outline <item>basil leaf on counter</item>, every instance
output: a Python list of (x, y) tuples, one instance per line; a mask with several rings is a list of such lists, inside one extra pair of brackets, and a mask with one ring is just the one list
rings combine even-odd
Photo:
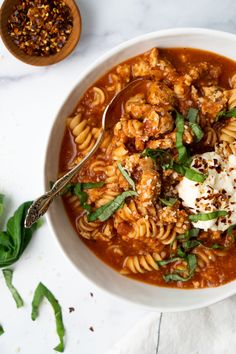
[(176, 111), (176, 122), (175, 120), (176, 126), (176, 147), (178, 151), (178, 162), (182, 163), (188, 158), (187, 151), (186, 147), (183, 144), (184, 123), (184, 118), (181, 114)]
[(4, 207), (4, 203), (5, 195), (4, 195), (0, 193), (0, 217), (2, 215)]
[(34, 224), (29, 228), (24, 228), (24, 222), (29, 206), (33, 203), (30, 201), (24, 203), (17, 209), (12, 217), (8, 220), (7, 225), (7, 231), (0, 231), (0, 267), (5, 267), (10, 265), (17, 261), (20, 257), (29, 243), (32, 237), (34, 232), (41, 226), (43, 220), (40, 220)]
[(184, 176), (190, 180), (197, 182), (203, 183), (208, 176), (201, 173), (195, 170), (184, 165), (179, 165), (181, 164), (174, 163), (173, 165), (173, 169), (178, 173), (183, 176)]
[(177, 198), (173, 198), (171, 197), (167, 199), (159, 198), (159, 199), (164, 205), (168, 206), (172, 206), (177, 202)]
[(122, 163), (117, 163), (118, 168), (121, 173), (123, 176), (127, 181), (130, 185), (135, 192), (135, 183), (124, 168), (123, 167), (121, 164)]
[(135, 196), (139, 195), (134, 191), (126, 191), (124, 192), (118, 196), (113, 200), (104, 205), (99, 208), (94, 212), (88, 215), (88, 221), (94, 221), (97, 219), (99, 219), (101, 221), (105, 221), (110, 218), (115, 211), (119, 208), (127, 197)]
[(17, 290), (13, 285), (12, 283), (13, 271), (10, 269), (3, 269), (3, 273), (6, 284), (11, 293), (13, 298), (15, 301), (17, 308), (23, 307), (24, 303), (20, 295)]
[(62, 313), (61, 307), (58, 301), (47, 287), (40, 282), (37, 287), (34, 293), (34, 296), (32, 302), (32, 311), (31, 316), (32, 320), (34, 320), (38, 317), (39, 311), (39, 307), (44, 297), (48, 300), (52, 307), (54, 311), (56, 323), (56, 328), (57, 332), (60, 342), (54, 349), (55, 351), (62, 352), (64, 351), (64, 340), (65, 330), (63, 322)]
[(202, 221), (206, 221), (216, 219), (216, 218), (225, 216), (229, 213), (228, 212), (223, 210), (221, 210), (217, 211), (208, 213), (201, 213), (197, 214), (189, 215), (189, 219), (193, 222)]
[(4, 330), (1, 324), (0, 326), (0, 337), (4, 332)]

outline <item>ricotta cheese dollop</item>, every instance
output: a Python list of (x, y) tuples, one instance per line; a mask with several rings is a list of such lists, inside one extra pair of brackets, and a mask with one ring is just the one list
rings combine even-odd
[(182, 200), (185, 207), (189, 208), (193, 214), (208, 213), (220, 210), (224, 210), (228, 212), (228, 216), (220, 217), (206, 221), (200, 221), (193, 223), (194, 227), (206, 230), (210, 229), (214, 231), (220, 230), (224, 231), (231, 225), (236, 223), (236, 156), (230, 154), (229, 158), (221, 156), (215, 152), (208, 152), (194, 157), (191, 166), (192, 168), (200, 172), (209, 175), (203, 183), (192, 181), (184, 177), (177, 186), (177, 189), (179, 196)]

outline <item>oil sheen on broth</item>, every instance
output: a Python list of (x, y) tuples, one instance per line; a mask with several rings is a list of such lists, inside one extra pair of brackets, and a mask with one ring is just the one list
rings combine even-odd
[[(236, 178), (236, 109), (236, 62), (210, 52), (186, 48), (176, 48), (158, 49), (154, 48), (149, 51), (128, 60), (116, 66), (90, 87), (80, 99), (76, 108), (66, 120), (66, 128), (61, 147), (59, 166), (59, 175), (64, 173), (81, 160), (93, 146), (98, 136), (103, 112), (112, 97), (130, 82), (139, 77), (150, 78), (150, 85), (142, 87), (123, 99), (115, 114), (117, 123), (106, 134), (103, 142), (96, 154), (86, 165), (74, 180), (73, 185), (63, 196), (63, 201), (71, 223), (83, 241), (98, 257), (125, 276), (156, 285), (183, 288), (195, 288), (219, 286), (236, 278), (236, 255), (234, 221), (236, 214), (236, 197), (234, 201)], [(88, 213), (92, 214), (105, 205), (112, 204), (114, 199), (135, 188), (136, 194), (124, 199), (110, 217), (102, 221), (98, 218), (92, 221), (88, 221)], [(186, 191), (195, 195), (190, 202)], [(87, 186), (86, 182), (99, 183)], [(134, 185), (127, 180), (127, 173)], [(228, 183), (224, 190), (224, 180)]]

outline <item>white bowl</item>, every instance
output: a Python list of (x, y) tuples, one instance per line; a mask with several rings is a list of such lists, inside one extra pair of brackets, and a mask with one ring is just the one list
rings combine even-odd
[[(226, 298), (236, 293), (236, 280), (228, 284), (215, 288), (192, 290), (186, 290), (158, 287), (130, 279), (119, 274), (95, 256), (78, 237), (70, 223), (59, 197), (51, 206), (47, 216), (48, 222), (64, 253), (77, 269), (92, 282), (107, 292), (120, 298), (153, 310), (164, 311), (181, 311), (204, 307)], [(129, 58), (144, 52), (154, 47), (186, 47), (197, 48), (214, 52), (232, 59), (236, 59), (236, 35), (218, 31), (196, 28), (185, 28), (181, 29), (171, 29), (156, 32), (137, 37), (122, 44), (111, 50), (96, 61), (81, 75), (76, 86), (65, 100), (55, 120), (49, 139), (46, 156), (45, 167), (45, 190), (50, 180), (55, 180), (57, 176), (59, 152), (64, 131), (65, 119), (73, 110), (82, 94), (100, 77), (117, 64)]]

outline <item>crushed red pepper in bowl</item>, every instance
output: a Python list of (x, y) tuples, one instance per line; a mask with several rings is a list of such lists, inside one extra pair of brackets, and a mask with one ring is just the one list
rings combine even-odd
[(15, 5), (11, 14), (8, 19), (8, 32), (14, 42), (22, 51), (31, 56), (42, 56), (44, 57), (56, 54), (62, 49), (69, 37), (72, 31), (73, 23), (73, 19), (70, 8), (62, 1), (58, 0), (24, 0)]

